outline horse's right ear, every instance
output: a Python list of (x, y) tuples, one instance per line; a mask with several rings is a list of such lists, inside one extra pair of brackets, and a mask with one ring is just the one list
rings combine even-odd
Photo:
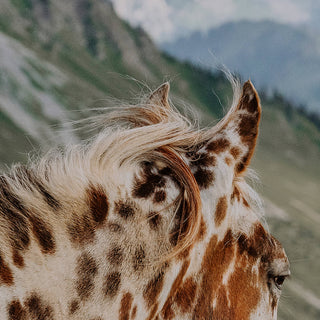
[(168, 108), (170, 108), (168, 98), (170, 87), (170, 86), (169, 82), (165, 82), (155, 90), (152, 92), (147, 101), (147, 104), (154, 105), (162, 106)]

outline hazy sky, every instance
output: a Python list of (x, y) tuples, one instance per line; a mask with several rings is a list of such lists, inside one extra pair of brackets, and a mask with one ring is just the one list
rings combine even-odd
[(297, 25), (305, 25), (315, 29), (320, 27), (320, 0), (112, 0), (116, 11), (120, 16), (135, 26), (141, 25), (150, 35), (157, 42), (169, 41), (177, 37), (191, 33), (193, 31), (206, 31), (211, 28), (222, 24), (229, 21), (235, 21), (244, 19), (257, 21), (258, 20), (269, 19), (283, 23)]

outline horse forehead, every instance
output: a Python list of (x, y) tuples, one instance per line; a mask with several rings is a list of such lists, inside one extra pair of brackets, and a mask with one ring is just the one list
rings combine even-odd
[(289, 272), (290, 266), (289, 260), (287, 255), (282, 245), (279, 240), (278, 240), (273, 236), (271, 234), (271, 238), (274, 244), (273, 248), (272, 246), (272, 250), (269, 260), (270, 258), (270, 269), (274, 270), (275, 272), (279, 274), (282, 272), (287, 271)]
[(249, 237), (249, 241), (256, 251), (258, 257), (260, 257), (262, 262), (265, 263), (271, 264), (276, 261), (281, 261), (288, 264), (288, 259), (285, 252), (283, 247), (279, 240), (274, 237), (270, 232), (266, 230), (260, 222), (256, 222), (252, 227), (253, 231)]

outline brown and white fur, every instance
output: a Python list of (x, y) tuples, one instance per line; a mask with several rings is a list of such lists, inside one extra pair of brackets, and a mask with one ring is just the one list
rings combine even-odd
[(215, 127), (204, 130), (195, 129), (189, 122), (169, 105), (168, 98), (169, 84), (165, 83), (152, 93), (149, 99), (139, 105), (120, 108), (106, 116), (104, 129), (87, 144), (67, 148), (63, 151), (55, 151), (29, 166), (14, 166), (8, 174), (0, 175), (0, 319), (21, 320), (60, 319), (98, 320), (107, 319), (276, 319), (278, 302), (283, 281), (289, 274), (288, 260), (280, 243), (268, 233), (260, 221), (261, 210), (258, 197), (245, 181), (244, 176), (255, 148), (261, 111), (258, 96), (250, 81), (244, 84), (238, 101)]

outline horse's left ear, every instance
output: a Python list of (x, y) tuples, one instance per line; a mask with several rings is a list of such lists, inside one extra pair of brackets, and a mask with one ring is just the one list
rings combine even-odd
[(238, 134), (240, 139), (239, 138), (239, 143), (242, 148), (244, 152), (240, 158), (236, 163), (235, 170), (237, 174), (243, 172), (248, 166), (255, 149), (256, 144), (258, 135), (259, 124), (261, 115), (261, 109), (259, 97), (253, 85), (249, 79), (243, 86), (241, 96), (239, 100), (238, 104), (234, 112), (234, 122), (232, 125)]
[[(258, 95), (253, 85), (249, 80), (243, 86), (241, 95), (237, 105), (232, 109), (228, 113), (220, 122), (218, 131), (216, 131), (217, 135), (208, 146), (208, 150), (212, 145), (212, 151), (217, 151), (221, 150), (221, 142), (225, 148), (224, 150), (229, 149), (229, 150), (234, 161), (231, 161), (234, 165), (235, 174), (238, 175), (245, 171), (249, 164), (255, 149), (258, 133), (259, 124), (261, 115), (261, 109)], [(222, 138), (217, 139), (217, 136)]]
[(155, 90), (152, 92), (147, 101), (148, 104), (153, 105), (158, 105), (165, 107), (170, 108), (169, 101), (168, 103), (168, 98), (170, 87), (169, 82), (165, 82)]

